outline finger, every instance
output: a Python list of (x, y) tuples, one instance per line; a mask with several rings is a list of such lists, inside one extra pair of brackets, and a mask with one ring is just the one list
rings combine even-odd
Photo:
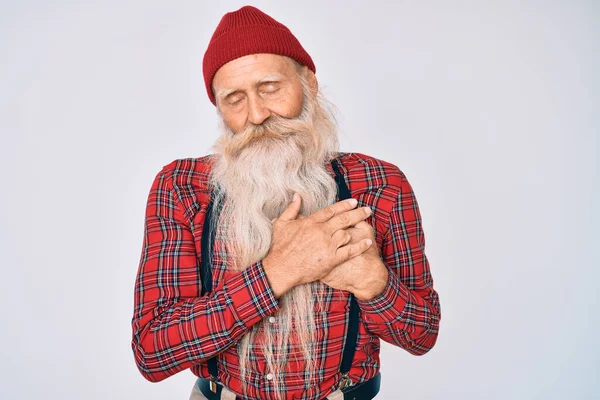
[(361, 236), (365, 237), (369, 237), (373, 239), (375, 234), (375, 230), (371, 224), (365, 221), (360, 221), (362, 222), (357, 223), (354, 227)]
[(319, 210), (311, 215), (310, 217), (316, 221), (314, 222), (325, 222), (329, 220), (335, 216), (346, 211), (353, 210), (359, 202), (355, 199), (351, 198), (330, 205)]
[(349, 243), (356, 243), (364, 239), (369, 239), (374, 240), (374, 235), (370, 234), (370, 232), (365, 229), (361, 229), (356, 227), (349, 227), (349, 228), (337, 230), (332, 236), (333, 237), (339, 233), (337, 232), (348, 232), (350, 235), (350, 239)]
[(371, 227), (372, 227), (369, 223), (364, 220), (363, 220), (359, 222), (353, 227), (360, 229), (367, 229)]
[(294, 194), (292, 201), (278, 218), (287, 221), (294, 220), (297, 216), (301, 207), (301, 198), (299, 194), (295, 193)]
[(372, 244), (372, 240), (368, 239), (364, 239), (359, 242), (354, 244), (349, 244), (344, 246), (337, 249), (335, 259), (336, 265), (340, 264), (363, 253), (369, 249)]
[(344, 212), (340, 214), (325, 222), (325, 229), (331, 234), (340, 229), (344, 229), (356, 225), (360, 222), (367, 218), (371, 215), (371, 211), (370, 207), (360, 207), (360, 208)]
[(347, 230), (338, 230), (333, 234), (332, 238), (332, 242), (336, 247), (337, 248), (341, 247), (347, 244), (351, 241), (352, 237), (352, 234)]

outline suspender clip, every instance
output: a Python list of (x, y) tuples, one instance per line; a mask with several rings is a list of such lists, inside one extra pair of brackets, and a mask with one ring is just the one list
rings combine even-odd
[(214, 393), (217, 393), (217, 385), (214, 377), (212, 376), (211, 375), (209, 386), (210, 386), (210, 390)]
[(339, 388), (340, 390), (345, 388), (351, 384), (351, 381), (349, 377), (348, 376), (348, 372), (342, 374), (342, 379)]

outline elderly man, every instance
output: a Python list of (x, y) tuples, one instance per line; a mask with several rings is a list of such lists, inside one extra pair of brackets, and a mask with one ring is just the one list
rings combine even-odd
[(155, 383), (188, 368), (197, 376), (190, 399), (373, 399), (379, 390), (380, 378), (379, 348), (380, 338), (418, 356), (426, 353), (436, 344), (441, 312), (425, 252), (425, 242), (417, 200), (405, 175), (393, 164), (364, 154), (339, 152), (336, 125), (318, 89), (314, 62), (288, 28), (254, 7), (247, 6), (223, 16), (204, 55), (203, 70), (207, 92), (220, 117), (222, 132), (209, 156), (176, 160), (163, 167), (153, 181), (147, 201), (143, 247), (135, 286), (132, 347), (139, 370), (146, 379)]

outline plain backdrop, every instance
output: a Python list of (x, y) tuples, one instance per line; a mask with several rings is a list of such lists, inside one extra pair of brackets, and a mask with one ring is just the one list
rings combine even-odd
[[(341, 150), (361, 152), (396, 164), (408, 176), (420, 205), (426, 238), (426, 252), (441, 302), (442, 319), (437, 345), (421, 358), (384, 342), (381, 353), (383, 384), (379, 399), (599, 399), (598, 286), (600, 259), (598, 151), (600, 126), (600, 5), (594, 1), (487, 1), (257, 1), (253, 4), (288, 26), (314, 59), (323, 93), (339, 110)], [(203, 53), (222, 15), (246, 4), (240, 1), (53, 1), (0, 1), (0, 159), (2, 174), (0, 264), (0, 399), (140, 399), (187, 399), (195, 378), (188, 369), (156, 384), (146, 381), (136, 368), (130, 345), (134, 282), (141, 250), (145, 205), (152, 178), (173, 159), (206, 155), (217, 136), (217, 115), (205, 92), (201, 66)]]

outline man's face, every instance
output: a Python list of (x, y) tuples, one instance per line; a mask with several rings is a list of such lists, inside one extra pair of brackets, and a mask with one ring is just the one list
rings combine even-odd
[(241, 132), (248, 123), (259, 125), (272, 115), (277, 115), (287, 118), (297, 117), (301, 113), (303, 99), (302, 84), (293, 64), (280, 55), (263, 53), (245, 56), (231, 61), (220, 68), (215, 75), (212, 83), (217, 105), (227, 126), (235, 133)]

